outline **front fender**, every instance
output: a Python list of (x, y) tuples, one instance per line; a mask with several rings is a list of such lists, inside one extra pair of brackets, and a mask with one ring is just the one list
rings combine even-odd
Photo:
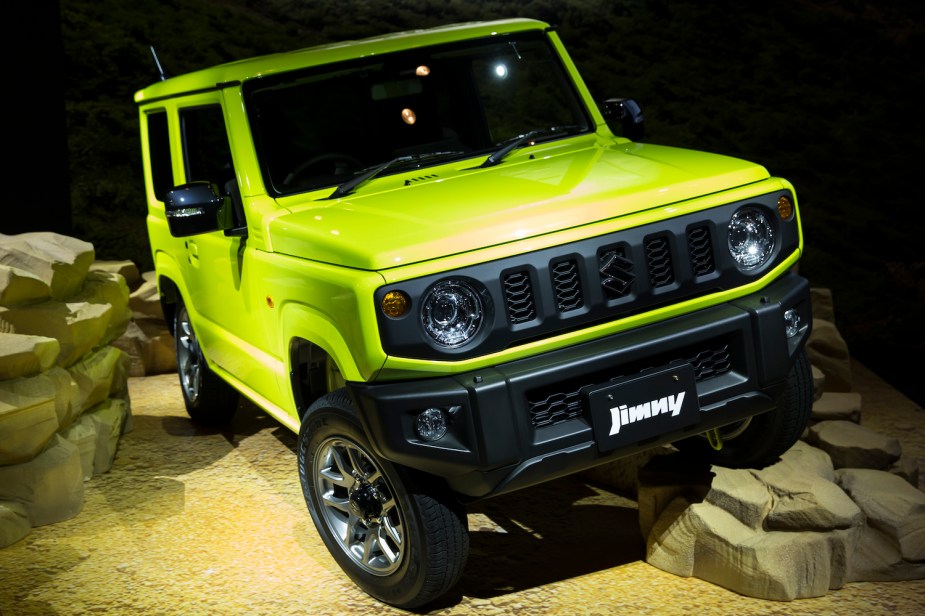
[(283, 304), (280, 309), (280, 324), (281, 338), (287, 347), (295, 337), (304, 339), (323, 349), (335, 362), (344, 378), (349, 381), (368, 381), (375, 375), (385, 362), (385, 354), (380, 350), (376, 353), (364, 354), (360, 362), (356, 359), (347, 342), (341, 334), (337, 326), (327, 315), (313, 307), (300, 303), (291, 301)]

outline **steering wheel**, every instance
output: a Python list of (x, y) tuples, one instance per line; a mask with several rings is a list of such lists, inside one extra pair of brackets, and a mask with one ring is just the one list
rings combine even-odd
[(344, 172), (347, 168), (360, 168), (364, 165), (360, 160), (350, 155), (343, 153), (331, 152), (317, 155), (306, 160), (301, 163), (287, 175), (283, 182), (284, 185), (289, 185), (299, 176), (303, 174), (309, 169), (315, 166), (325, 163), (333, 163), (333, 173), (337, 175)]

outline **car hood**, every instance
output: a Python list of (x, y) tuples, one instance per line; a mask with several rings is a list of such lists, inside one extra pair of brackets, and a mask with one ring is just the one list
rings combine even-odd
[(377, 178), (359, 187), (355, 193), (338, 200), (284, 201), (290, 213), (275, 216), (268, 229), (273, 251), (352, 268), (382, 270), (548, 234), (657, 207), (763, 180), (770, 176), (764, 167), (736, 158), (670, 147), (635, 143), (605, 146), (585, 140), (583, 145), (559, 145), (529, 154), (520, 151), (495, 167), (474, 168), (471, 160)]

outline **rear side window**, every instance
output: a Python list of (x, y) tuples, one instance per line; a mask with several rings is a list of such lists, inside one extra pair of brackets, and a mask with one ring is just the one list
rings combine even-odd
[(173, 187), (173, 176), (172, 176), (167, 115), (164, 110), (147, 114), (148, 145), (153, 188), (155, 196), (159, 201), (163, 201), (167, 191)]

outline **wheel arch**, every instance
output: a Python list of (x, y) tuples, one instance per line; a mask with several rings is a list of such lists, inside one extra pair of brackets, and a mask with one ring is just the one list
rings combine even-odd
[[(341, 335), (334, 323), (323, 314), (309, 306), (289, 301), (281, 307), (281, 333), (286, 345), (285, 351), (289, 370), (289, 385), (300, 420), (316, 397), (328, 392), (321, 389), (328, 389), (321, 381), (321, 369), (326, 381), (329, 370), (338, 372), (343, 381), (369, 381), (381, 366), (381, 362), (373, 367), (357, 363), (346, 341)], [(328, 362), (333, 362), (332, 368)]]
[(159, 251), (156, 256), (155, 263), (156, 279), (159, 299), (166, 324), (170, 333), (174, 336), (176, 306), (181, 301), (187, 304), (187, 309), (192, 312), (196, 311), (185, 299), (187, 295), (181, 271), (173, 257), (165, 251)]

